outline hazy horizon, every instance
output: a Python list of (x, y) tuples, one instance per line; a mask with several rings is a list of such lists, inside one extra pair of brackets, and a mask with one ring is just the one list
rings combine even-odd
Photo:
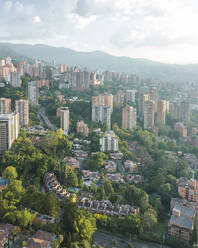
[(45, 0), (41, 1), (37, 0), (20, 0), (16, 1), (8, 0), (1, 0), (2, 8), (0, 15), (1, 21), (1, 29), (0, 42), (5, 42), (27, 44), (45, 44), (51, 46), (70, 48), (74, 50), (87, 52), (94, 51), (101, 51), (109, 53), (116, 56), (127, 56), (133, 58), (147, 59), (159, 62), (173, 64), (191, 64), (198, 63), (197, 53), (198, 51), (198, 36), (195, 31), (194, 25), (198, 20), (197, 12), (198, 8), (198, 2), (194, 0), (190, 2), (186, 0), (171, 0), (165, 2), (161, 0), (153, 0), (149, 1), (143, 0), (85, 0), (61, 1), (60, 4), (51, 0)]

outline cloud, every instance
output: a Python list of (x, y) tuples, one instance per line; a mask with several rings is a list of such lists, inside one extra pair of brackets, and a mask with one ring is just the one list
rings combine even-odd
[[(198, 53), (198, 36), (195, 30), (195, 24), (198, 20), (197, 12), (198, 10), (198, 4), (197, 0), (166, 0), (84, 0), (66, 0), (62, 1), (47, 0), (43, 1), (33, 0), (1, 0), (2, 8), (0, 12), (1, 26), (1, 30), (0, 41), (9, 41), (31, 43), (46, 43), (50, 45), (65, 46), (75, 49), (94, 50), (104, 50), (119, 55), (131, 55), (142, 56), (142, 50), (147, 51), (146, 56), (163, 58), (167, 54), (180, 58), (183, 51), (178, 54), (177, 49), (182, 49), (179, 47), (193, 47)], [(160, 48), (164, 52), (159, 52)], [(196, 57), (194, 53), (190, 55)]]
[(33, 19), (33, 23), (36, 23), (34, 24), (39, 23), (41, 22), (41, 18), (38, 16), (34, 16)]

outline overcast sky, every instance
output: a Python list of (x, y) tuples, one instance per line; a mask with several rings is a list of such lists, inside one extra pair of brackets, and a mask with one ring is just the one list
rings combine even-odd
[(41, 43), (56, 46), (61, 46), (83, 51), (101, 50), (116, 55), (150, 59), (163, 62), (184, 64), (187, 63), (198, 63), (198, 33), (197, 29), (198, 21), (198, 0), (0, 0), (0, 41), (34, 44)]

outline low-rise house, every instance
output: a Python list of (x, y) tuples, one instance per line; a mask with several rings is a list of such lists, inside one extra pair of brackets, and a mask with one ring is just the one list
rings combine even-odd
[(125, 182), (123, 178), (123, 175), (120, 173), (116, 173), (112, 174), (108, 173), (105, 175), (106, 179), (110, 180), (112, 182), (124, 184)]
[(11, 245), (17, 237), (18, 232), (19, 234), (20, 229), (19, 227), (11, 225), (12, 224), (6, 224), (0, 223), (0, 248), (4, 248), (9, 246), (7, 245)]
[(123, 155), (124, 154), (120, 152), (118, 153), (110, 153), (110, 158), (113, 160), (117, 161), (118, 160), (122, 160)]
[(73, 170), (78, 169), (79, 169), (79, 161), (72, 157), (68, 156), (67, 156), (63, 159), (62, 163), (63, 162), (69, 165)]
[(137, 171), (137, 167), (136, 163), (133, 162), (129, 160), (126, 160), (124, 163), (124, 167), (126, 171), (132, 172)]
[(129, 173), (126, 177), (126, 180), (130, 183), (138, 184), (142, 184), (144, 181), (144, 177), (140, 175), (130, 174)]
[(109, 161), (105, 161), (104, 165), (105, 169), (105, 171), (109, 173), (113, 173), (117, 171), (117, 166), (115, 162), (111, 160), (107, 160)]
[(194, 228), (194, 221), (196, 212), (195, 209), (182, 206), (178, 205), (176, 205), (172, 210), (172, 214), (168, 224), (168, 231), (169, 235), (177, 237), (182, 239), (186, 241), (191, 241)]
[(87, 170), (82, 170), (83, 181), (84, 180), (89, 180), (94, 182), (98, 182), (100, 178), (101, 177), (99, 172), (94, 172)]
[(134, 214), (138, 214), (139, 212), (139, 208), (134, 206), (126, 205), (121, 205), (117, 204), (113, 205), (109, 200), (100, 200), (102, 201), (94, 200), (90, 200), (89, 198), (83, 197), (78, 199), (78, 207), (81, 208), (88, 210), (92, 213), (94, 214), (95, 213), (104, 214), (110, 216), (127, 216), (132, 213)]
[(36, 247), (41, 248), (39, 247), (46, 248), (52, 248), (53, 246), (53, 242), (55, 241), (56, 237), (57, 236), (53, 233), (46, 232), (44, 231), (38, 230), (34, 236), (28, 240), (26, 245), (25, 248), (38, 248)]
[(53, 191), (55, 194), (58, 200), (63, 201), (69, 197), (70, 197), (70, 193), (65, 190), (59, 183), (57, 180), (56, 175), (55, 177), (54, 173), (46, 173), (44, 177), (44, 181), (46, 189), (49, 191)]
[(84, 159), (88, 157), (88, 152), (81, 150), (76, 150), (73, 152), (76, 158), (79, 159)]

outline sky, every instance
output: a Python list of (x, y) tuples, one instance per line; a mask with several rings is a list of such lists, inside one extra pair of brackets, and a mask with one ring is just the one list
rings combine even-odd
[(142, 58), (169, 63), (187, 64), (190, 63), (198, 63), (198, 34), (197, 30), (198, 18), (198, 0), (0, 0), (0, 42), (24, 43), (29, 44), (45, 44), (60, 47), (65, 47), (80, 51), (93, 51), (97, 50), (104, 51), (119, 56), (127, 56), (135, 58)]

